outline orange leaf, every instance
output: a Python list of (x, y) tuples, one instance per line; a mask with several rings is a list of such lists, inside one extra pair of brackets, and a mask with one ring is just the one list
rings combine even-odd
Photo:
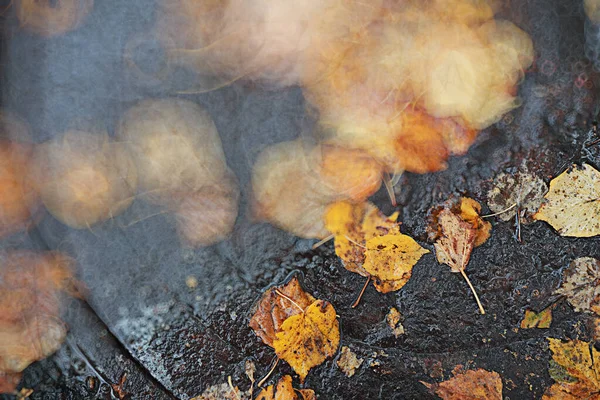
[(444, 400), (502, 400), (502, 382), (500, 376), (497, 372), (492, 372), (481, 369), (477, 369), (455, 374), (453, 378), (439, 383), (433, 384), (422, 383)]
[(291, 376), (285, 375), (277, 382), (276, 389), (272, 384), (262, 390), (258, 395), (255, 400), (317, 400), (314, 391), (309, 389), (304, 389), (298, 390), (293, 388)]

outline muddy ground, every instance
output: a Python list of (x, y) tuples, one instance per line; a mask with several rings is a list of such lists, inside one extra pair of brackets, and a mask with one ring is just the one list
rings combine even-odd
[[(87, 232), (67, 229), (49, 215), (29, 235), (9, 238), (0, 247), (61, 249), (78, 259), (78, 276), (90, 288), (86, 302), (73, 300), (65, 308), (65, 319), (72, 329), (64, 346), (55, 356), (28, 367), (21, 386), (34, 389), (31, 399), (100, 399), (124, 397), (134, 399), (187, 399), (201, 394), (208, 386), (226, 383), (229, 376), (244, 391), (251, 385), (244, 371), (246, 360), (255, 362), (257, 378), (266, 374), (274, 357), (273, 350), (262, 343), (248, 327), (252, 306), (266, 288), (298, 274), (306, 291), (331, 302), (340, 317), (342, 343), (364, 360), (353, 377), (345, 377), (332, 358), (310, 372), (303, 387), (314, 389), (320, 399), (435, 399), (420, 382), (435, 382), (449, 377), (455, 365), (498, 371), (502, 378), (504, 399), (539, 399), (552, 382), (547, 371), (549, 352), (546, 337), (591, 340), (592, 330), (584, 314), (576, 313), (564, 300), (558, 300), (550, 329), (519, 329), (526, 308), (540, 311), (557, 300), (553, 293), (561, 281), (562, 270), (577, 256), (600, 257), (600, 240), (562, 238), (544, 222), (522, 226), (522, 244), (515, 239), (515, 224), (494, 219), (491, 239), (474, 251), (467, 270), (488, 314), (481, 316), (463, 278), (436, 262), (433, 252), (422, 257), (407, 285), (398, 292), (382, 295), (369, 286), (358, 308), (350, 308), (365, 280), (345, 270), (329, 243), (312, 251), (312, 241), (300, 240), (265, 224), (252, 224), (248, 217), (248, 183), (251, 165), (262, 147), (298, 136), (310, 124), (299, 88), (272, 92), (242, 83), (207, 93), (181, 96), (201, 103), (211, 112), (221, 135), (228, 162), (243, 186), (241, 213), (232, 239), (203, 250), (181, 249), (172, 221), (139, 200), (124, 214)], [(483, 132), (466, 156), (451, 158), (447, 171), (425, 175), (405, 174), (396, 188), (403, 232), (414, 237), (423, 246), (433, 251), (426, 234), (428, 210), (454, 195), (466, 195), (481, 201), (487, 214), (486, 194), (494, 177), (501, 172), (514, 172), (524, 167), (548, 181), (574, 162), (600, 166), (600, 145), (584, 151), (584, 143), (594, 135), (592, 124), (598, 109), (598, 77), (584, 51), (584, 15), (579, 1), (549, 0), (516, 0), (501, 13), (532, 35), (537, 59), (519, 87), (523, 105)], [(3, 69), (3, 104), (27, 119), (38, 142), (54, 136), (76, 121), (99, 121), (111, 131), (120, 113), (138, 99), (176, 93), (190, 78), (185, 72), (175, 70), (169, 82), (156, 81), (127, 70), (121, 54), (129, 37), (149, 30), (155, 9), (153, 1), (98, 1), (91, 17), (77, 32), (47, 41), (15, 31), (10, 15), (4, 16)], [(396, 338), (384, 320), (391, 307), (398, 309), (406, 333)], [(138, 61), (150, 72), (160, 69), (160, 52), (150, 45)], [(388, 214), (394, 209), (382, 190), (373, 199)], [(280, 363), (268, 383), (293, 372), (285, 363)], [(188, 275), (199, 279), (195, 290), (185, 285)], [(111, 388), (124, 378), (121, 391)]]

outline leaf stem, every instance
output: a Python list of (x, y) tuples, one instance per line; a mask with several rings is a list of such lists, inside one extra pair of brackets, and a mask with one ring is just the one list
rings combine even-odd
[(272, 367), (269, 371), (259, 382), (257, 386), (261, 388), (273, 372), (277, 365), (278, 365), (279, 359), (280, 358), (276, 358), (276, 360)]
[(494, 216), (499, 215), (511, 210), (512, 209), (517, 206), (517, 203), (514, 204), (507, 208), (498, 212), (481, 216), (481, 218), (488, 218)]
[(316, 249), (334, 238), (334, 235), (332, 234), (324, 238), (317, 242), (318, 243), (313, 244), (312, 248), (313, 250)]
[(460, 271), (470, 288), (475, 298), (481, 314), (484, 315), (485, 311), (475, 290), (471, 282), (463, 269), (460, 269)]

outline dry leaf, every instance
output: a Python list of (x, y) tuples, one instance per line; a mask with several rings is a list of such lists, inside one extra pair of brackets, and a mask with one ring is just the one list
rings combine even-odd
[(550, 368), (550, 376), (557, 382), (547, 389), (542, 398), (543, 400), (560, 399), (566, 400), (587, 399), (600, 399), (600, 383), (598, 379), (600, 372), (600, 368), (598, 367), (599, 353), (594, 346), (589, 343), (577, 340), (570, 340), (564, 343), (560, 339), (548, 338), (550, 348), (552, 352), (553, 361), (556, 365)]
[(279, 358), (285, 360), (295, 371), (303, 382), (310, 369), (315, 366), (320, 365), (326, 358), (331, 356), (336, 352), (340, 339), (339, 324), (336, 318), (336, 312), (331, 304), (323, 300), (317, 300), (302, 313), (294, 315), (284, 321), (273, 343), (275, 351)]
[(600, 172), (587, 164), (580, 167), (574, 165), (551, 181), (549, 190), (545, 197), (545, 202), (534, 216), (534, 219), (548, 222), (561, 236), (582, 237), (590, 237), (600, 234)]
[(526, 223), (531, 222), (530, 217), (537, 212), (543, 202), (543, 197), (549, 189), (544, 181), (535, 175), (525, 172), (518, 172), (514, 174), (502, 173), (496, 176), (494, 180), (494, 187), (487, 193), (488, 201), (488, 206), (493, 213), (497, 213), (498, 218), (504, 221), (509, 221), (516, 217), (517, 211), (525, 211), (521, 222)]
[[(262, 340), (266, 344), (272, 347), (276, 334), (281, 328), (282, 323), (291, 316), (299, 314), (313, 303), (316, 299), (312, 296), (304, 291), (300, 285), (297, 277), (293, 277), (289, 282), (281, 286), (268, 289), (262, 296), (260, 301), (256, 307), (256, 310), (250, 321), (249, 325)], [(276, 290), (280, 293), (279, 295)]]
[(21, 378), (22, 374), (20, 373), (5, 373), (0, 371), (0, 394), (9, 393), (13, 393), (16, 389)]
[(460, 200), (460, 214), (463, 220), (467, 221), (476, 230), (475, 247), (482, 245), (490, 237), (491, 225), (492, 224), (480, 218), (481, 206), (477, 201), (469, 198), (463, 197)]
[(342, 260), (346, 269), (364, 276), (373, 278), (373, 283), (378, 291), (385, 293), (399, 289), (404, 286), (410, 277), (412, 268), (421, 257), (430, 251), (423, 248), (409, 236), (401, 234), (399, 230), (400, 223), (396, 221), (398, 217), (397, 212), (388, 217), (383, 214), (376, 206), (369, 202), (355, 204), (347, 202), (338, 202), (329, 206), (325, 215), (325, 226), (334, 235), (336, 253)]
[(524, 318), (521, 322), (520, 327), (524, 329), (538, 328), (543, 329), (549, 328), (551, 324), (552, 320), (552, 307), (549, 307), (538, 313), (528, 309), (525, 312)]
[(486, 314), (475, 290), (467, 276), (465, 271), (472, 252), (477, 243), (483, 243), (489, 236), (489, 228), (487, 223), (480, 222), (481, 218), (477, 214), (479, 204), (473, 200), (469, 199), (463, 199), (459, 203), (460, 207), (453, 206), (452, 202), (446, 204), (441, 210), (436, 212), (433, 231), (437, 234), (437, 239), (434, 245), (436, 250), (436, 256), (439, 263), (448, 265), (453, 273), (461, 273), (474, 295), (478, 305), (481, 314)]
[[(385, 235), (373, 237), (366, 242), (365, 260), (363, 267), (374, 279), (375, 287), (381, 292), (385, 293), (390, 290), (397, 290), (404, 286), (410, 278), (413, 267), (424, 254), (429, 253), (429, 250), (424, 249), (415, 241), (411, 237), (401, 234), (397, 229)], [(381, 281), (392, 281), (394, 285), (377, 285)]]
[(561, 286), (555, 293), (566, 296), (569, 303), (574, 307), (575, 311), (584, 312), (593, 312), (600, 315), (600, 261), (590, 257), (581, 257), (572, 261), (569, 266), (564, 272), (564, 279)]
[(292, 378), (288, 375), (284, 375), (278, 382), (276, 388), (272, 385), (270, 385), (262, 390), (258, 395), (255, 400), (317, 400), (314, 391), (310, 389), (294, 389), (292, 385)]
[(249, 393), (243, 392), (237, 387), (233, 387), (226, 383), (222, 383), (208, 387), (201, 395), (193, 398), (190, 400), (251, 400)]
[(60, 320), (61, 302), (60, 292), (78, 296), (77, 285), (71, 273), (72, 259), (55, 252), (38, 253), (30, 251), (13, 250), (0, 253), (0, 332), (0, 372), (14, 373), (20, 372), (33, 362), (44, 358), (55, 352), (62, 344), (66, 336), (66, 325)]
[(395, 337), (399, 337), (401, 335), (405, 333), (404, 328), (400, 321), (401, 315), (398, 310), (394, 307), (392, 307), (386, 317), (387, 324), (391, 328), (393, 332)]
[(352, 377), (355, 373), (357, 369), (361, 366), (363, 362), (363, 358), (358, 358), (354, 352), (347, 346), (343, 346), (341, 350), (339, 360), (338, 358), (337, 364), (341, 371), (348, 377)]
[(502, 400), (502, 381), (500, 375), (496, 372), (487, 371), (483, 369), (471, 370), (457, 373), (457, 369), (455, 369), (453, 378), (439, 383), (433, 384), (422, 383), (444, 400)]

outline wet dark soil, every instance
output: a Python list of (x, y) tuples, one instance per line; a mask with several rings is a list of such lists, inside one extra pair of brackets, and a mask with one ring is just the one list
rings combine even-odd
[[(242, 184), (242, 212), (231, 240), (196, 251), (180, 247), (172, 220), (146, 204), (138, 200), (124, 215), (88, 231), (68, 230), (48, 215), (28, 237), (11, 238), (1, 246), (61, 249), (78, 258), (78, 276), (90, 288), (86, 302), (72, 301), (66, 308), (65, 321), (72, 327), (66, 344), (55, 356), (28, 367), (21, 386), (35, 389), (30, 399), (91, 399), (118, 398), (145, 399), (187, 399), (201, 394), (207, 387), (231, 381), (245, 391), (251, 384), (243, 370), (248, 359), (256, 364), (258, 378), (267, 373), (275, 354), (247, 327), (252, 306), (266, 288), (298, 273), (305, 290), (332, 303), (339, 317), (342, 333), (341, 346), (348, 346), (363, 362), (353, 377), (346, 377), (332, 358), (310, 372), (303, 387), (314, 389), (320, 399), (435, 399), (421, 382), (436, 382), (448, 378), (456, 365), (497, 371), (502, 377), (504, 399), (539, 399), (552, 382), (547, 371), (549, 352), (546, 337), (592, 340), (588, 319), (552, 294), (561, 281), (561, 272), (576, 256), (600, 257), (600, 240), (563, 238), (543, 222), (522, 226), (522, 244), (515, 239), (515, 224), (492, 219), (492, 238), (473, 252), (467, 271), (487, 312), (482, 316), (463, 278), (437, 263), (433, 253), (423, 256), (406, 287), (397, 292), (382, 295), (369, 286), (358, 308), (350, 308), (365, 280), (345, 270), (329, 242), (313, 251), (311, 241), (298, 239), (265, 224), (252, 224), (246, 214), (249, 173), (258, 152), (269, 144), (296, 137), (310, 124), (299, 88), (271, 92), (239, 83), (210, 93), (186, 96), (205, 106), (215, 118), (229, 163)], [(397, 188), (403, 231), (431, 250), (426, 231), (429, 210), (452, 196), (467, 195), (481, 202), (487, 214), (486, 195), (496, 174), (526, 169), (548, 181), (571, 164), (586, 162), (600, 167), (600, 149), (584, 149), (598, 108), (598, 75), (584, 55), (584, 19), (579, 1), (548, 0), (514, 1), (501, 13), (532, 35), (537, 59), (519, 89), (524, 104), (482, 133), (467, 155), (451, 159), (447, 171), (425, 175), (404, 174)], [(64, 130), (74, 118), (101, 121), (111, 130), (120, 112), (138, 99), (171, 93), (189, 78), (178, 71), (170, 84), (145, 80), (123, 70), (122, 49), (128, 38), (149, 28), (153, 18), (154, 2), (105, 0), (97, 3), (92, 17), (77, 32), (46, 42), (19, 32), (4, 40), (4, 104), (30, 121), (34, 137), (40, 142)], [(520, 329), (520, 322), (527, 308), (539, 311), (556, 302), (550, 329)], [(400, 312), (405, 334), (395, 337), (385, 318), (392, 306)], [(372, 200), (388, 213), (394, 211), (383, 191)], [(293, 371), (281, 363), (267, 383)], [(186, 284), (187, 276), (196, 276), (199, 286), (190, 289)], [(6, 29), (12, 33), (10, 17), (5, 17)], [(113, 388), (124, 378), (121, 391)]]

